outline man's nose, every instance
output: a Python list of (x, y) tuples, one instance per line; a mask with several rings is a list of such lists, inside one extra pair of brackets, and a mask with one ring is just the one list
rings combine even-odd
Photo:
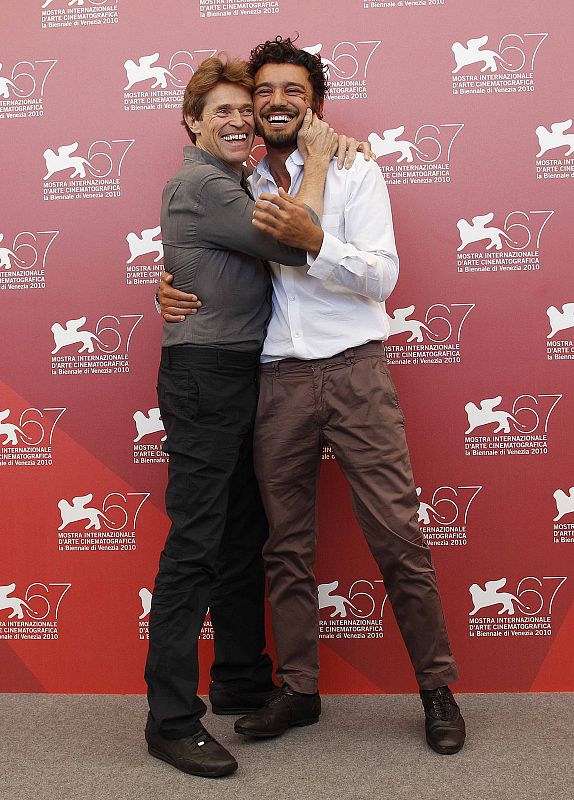
[(231, 112), (230, 120), (229, 118), (229, 123), (236, 127), (243, 127), (244, 121), (239, 110), (236, 109)]
[(271, 95), (270, 104), (273, 107), (282, 107), (286, 105), (286, 97), (282, 89), (277, 88), (273, 90), (273, 94)]

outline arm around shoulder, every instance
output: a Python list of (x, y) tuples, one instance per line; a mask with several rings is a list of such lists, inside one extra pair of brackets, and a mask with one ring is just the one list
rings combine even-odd
[(283, 244), (257, 229), (252, 223), (252, 218), (255, 202), (248, 196), (239, 183), (222, 173), (209, 176), (202, 184), (199, 200), (199, 209), (200, 221), (198, 233), (205, 244), (222, 249), (235, 250), (260, 259), (277, 261), (292, 266), (299, 266), (306, 263), (306, 251)]

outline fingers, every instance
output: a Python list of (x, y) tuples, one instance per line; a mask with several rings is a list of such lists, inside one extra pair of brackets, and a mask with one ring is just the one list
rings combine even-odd
[(356, 139), (350, 138), (348, 142), (347, 158), (345, 164), (346, 169), (350, 168), (354, 162), (356, 157), (358, 143)]
[(165, 321), (171, 323), (176, 323), (185, 321), (185, 316), (180, 315), (176, 315), (170, 314), (166, 312), (162, 312), (162, 316)]
[(252, 225), (260, 231), (271, 235), (275, 229), (272, 225), (269, 224), (265, 221), (254, 216), (252, 220)]
[(175, 306), (164, 304), (162, 306), (162, 312), (161, 314), (164, 320), (168, 322), (181, 322), (185, 320), (186, 316), (196, 314), (201, 304), (198, 300), (192, 307), (188, 305), (186, 307), (179, 305)]
[(300, 130), (300, 134), (304, 137), (307, 132), (312, 124), (314, 117), (311, 108), (307, 108)]
[(357, 152), (360, 149), (359, 144), (355, 138), (339, 134), (337, 137), (337, 165), (339, 170), (344, 168), (349, 169), (355, 161)]
[(176, 309), (176, 313), (194, 311), (202, 307), (202, 304), (200, 300), (190, 301), (181, 300), (171, 297), (166, 294), (159, 294), (160, 305), (167, 310), (168, 307), (172, 307)]
[(252, 223), (256, 228), (265, 232), (269, 232), (269, 228), (271, 227), (275, 228), (280, 219), (280, 210), (271, 204), (267, 204), (270, 206), (266, 209), (256, 209), (253, 214)]
[(337, 154), (337, 166), (340, 171), (345, 164), (345, 160), (347, 149), (347, 137), (344, 135), (338, 135)]
[(173, 281), (173, 275), (164, 270), (161, 275), (160, 281), (166, 283), (171, 284)]
[(299, 205), (299, 202), (285, 190), (281, 187), (278, 188), (279, 197), (288, 203), (292, 204)]
[(368, 141), (364, 142), (360, 142), (357, 147), (357, 151), (362, 153), (366, 161), (370, 160), (374, 158), (374, 154)]
[(269, 210), (270, 205), (275, 206), (281, 209), (287, 208), (291, 205), (299, 205), (298, 201), (282, 188), (278, 188), (279, 195), (264, 193), (261, 194), (254, 207), (259, 210)]
[(184, 292), (174, 288), (168, 284), (160, 284), (158, 291), (158, 295), (160, 303), (170, 301), (170, 300), (180, 302), (184, 304), (187, 307), (199, 307), (201, 303), (195, 294)]

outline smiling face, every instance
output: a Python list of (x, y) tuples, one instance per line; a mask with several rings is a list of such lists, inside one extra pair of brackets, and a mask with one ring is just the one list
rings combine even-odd
[(234, 171), (241, 174), (243, 164), (249, 156), (254, 136), (254, 120), (252, 98), (248, 89), (240, 85), (223, 82), (217, 85), (207, 93), (201, 119), (195, 120), (190, 115), (186, 117), (187, 124), (196, 137), (196, 146), (223, 162)]
[(253, 100), (257, 133), (262, 136), (268, 148), (297, 148), (297, 134), (302, 123), (307, 108), (311, 107), (315, 112), (320, 111), (315, 101), (308, 70), (302, 66), (288, 63), (282, 64), (269, 63), (262, 66), (255, 75), (255, 87)]

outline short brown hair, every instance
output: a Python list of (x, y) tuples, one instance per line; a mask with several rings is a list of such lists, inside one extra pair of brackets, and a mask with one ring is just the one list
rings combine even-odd
[(223, 60), (218, 57), (210, 57), (201, 63), (185, 89), (182, 111), (183, 117), (182, 123), (186, 129), (189, 136), (195, 145), (196, 137), (187, 124), (186, 117), (190, 116), (195, 120), (201, 120), (205, 105), (207, 93), (220, 83), (228, 83), (242, 86), (252, 93), (254, 86), (253, 78), (249, 75), (246, 61), (238, 59)]

